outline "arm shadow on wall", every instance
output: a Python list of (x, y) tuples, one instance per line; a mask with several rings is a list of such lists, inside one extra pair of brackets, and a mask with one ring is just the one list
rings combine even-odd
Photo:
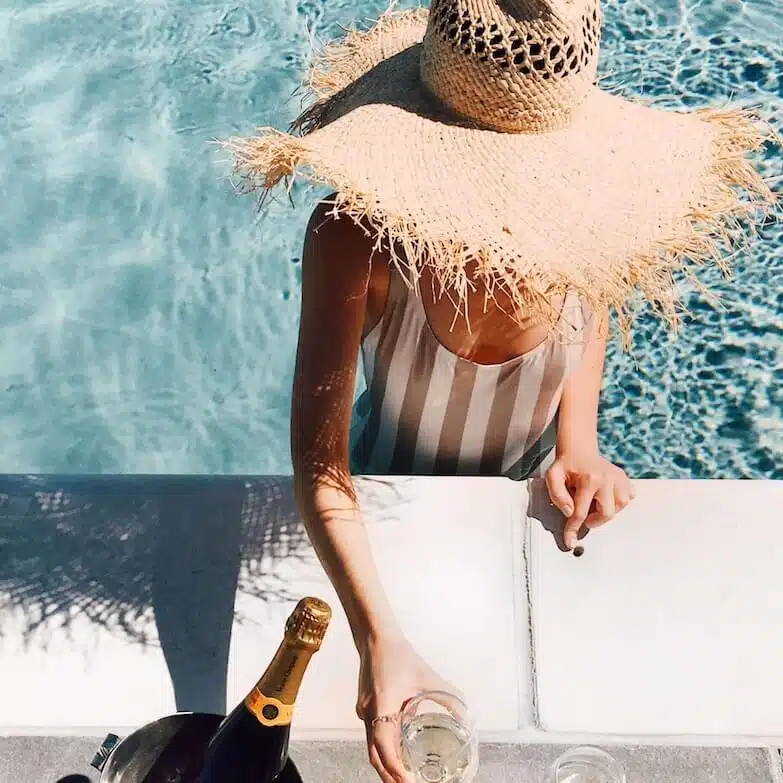
[[(228, 658), (237, 589), (266, 601), (294, 600), (283, 583), (267, 578), (276, 560), (295, 558), (306, 560), (313, 556), (294, 504), (290, 477), (99, 477), (0, 476), (0, 618), (22, 617), (26, 644), (42, 644), (52, 623), (68, 625), (79, 613), (98, 625), (129, 637), (139, 644), (160, 644), (167, 663), (179, 711), (225, 713)], [(158, 638), (148, 638), (152, 621)]]

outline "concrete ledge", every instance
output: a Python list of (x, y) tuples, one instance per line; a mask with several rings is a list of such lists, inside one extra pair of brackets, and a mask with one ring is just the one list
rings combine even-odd
[[(764, 749), (740, 748), (655, 748), (635, 746), (620, 746), (609, 749), (626, 770), (628, 783), (780, 783), (778, 754)], [(0, 780), (17, 783), (97, 783), (99, 774), (88, 765), (102, 737), (55, 738), (49, 737), (15, 737), (0, 739)], [(360, 743), (299, 743), (292, 743), (291, 753), (304, 779), (326, 783), (377, 783), (377, 777), (366, 761), (366, 748)], [(555, 745), (490, 745), (481, 746), (481, 766), (476, 783), (541, 783), (548, 766), (566, 747)]]
[[(403, 626), (423, 656), (465, 693), (478, 712), (480, 736), (486, 742), (763, 747), (783, 745), (783, 670), (780, 666), (783, 619), (783, 538), (778, 534), (783, 482), (638, 482), (638, 500), (608, 526), (589, 534), (580, 560), (558, 549), (560, 519), (537, 486), (489, 478), (364, 478), (356, 484), (380, 572)], [(303, 686), (294, 730), (297, 740), (361, 740), (364, 731), (354, 713), (358, 663), (343, 613), (310, 547), (293, 505), (289, 478), (83, 477), (0, 477), (0, 634), (0, 734), (23, 735), (123, 734), (174, 711), (223, 712), (251, 687), (278, 642), (284, 619), (299, 596), (313, 592), (333, 602), (335, 620)]]

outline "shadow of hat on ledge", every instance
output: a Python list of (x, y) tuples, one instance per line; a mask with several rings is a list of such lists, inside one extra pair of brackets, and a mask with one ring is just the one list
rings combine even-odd
[[(0, 634), (10, 617), (21, 617), (26, 644), (44, 644), (52, 626), (68, 627), (78, 615), (142, 644), (161, 644), (174, 687), (177, 710), (221, 713), (226, 710), (226, 678), (236, 590), (266, 601), (285, 601), (299, 598), (269, 578), (272, 564), (284, 558), (307, 560), (314, 557), (292, 498), (291, 477), (170, 477), (100, 476), (88, 477), (0, 476)], [(154, 622), (158, 639), (150, 638), (150, 624)]]

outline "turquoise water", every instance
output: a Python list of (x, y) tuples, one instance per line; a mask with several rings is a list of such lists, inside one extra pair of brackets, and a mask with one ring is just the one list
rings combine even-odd
[[(307, 193), (294, 194), (303, 208), (293, 212), (284, 200), (259, 222), (251, 200), (232, 195), (225, 156), (208, 140), (249, 131), (260, 123), (285, 127), (300, 105), (289, 97), (307, 64), (307, 24), (322, 38), (339, 34), (339, 25), (374, 16), (386, 3), (309, 0), (259, 0), (250, 4), (173, 0), (7, 0), (0, 9), (0, 317), (0, 472), (289, 473), (288, 420), (299, 301), (301, 236), (307, 217)], [(641, 321), (632, 358), (610, 349), (601, 409), (601, 439), (606, 453), (637, 477), (783, 477), (783, 228), (770, 222), (750, 258), (738, 258), (732, 284), (710, 273), (725, 301), (721, 312), (692, 300), (695, 319), (674, 342), (655, 321)], [(624, 0), (607, 3), (601, 71), (633, 93), (674, 95), (671, 105), (697, 105), (733, 94), (742, 102), (761, 106), (778, 129), (783, 125), (783, 10), (778, 0)], [(765, 171), (780, 177), (783, 161), (768, 151)]]

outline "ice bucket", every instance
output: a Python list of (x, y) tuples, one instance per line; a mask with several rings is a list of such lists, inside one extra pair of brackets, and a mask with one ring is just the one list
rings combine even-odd
[[(90, 764), (100, 772), (99, 783), (198, 783), (199, 776), (206, 746), (218, 727), (224, 716), (216, 714), (182, 712), (167, 716), (147, 724), (122, 739), (113, 734), (107, 735)], [(293, 763), (290, 759), (278, 779), (280, 783), (303, 783)]]

